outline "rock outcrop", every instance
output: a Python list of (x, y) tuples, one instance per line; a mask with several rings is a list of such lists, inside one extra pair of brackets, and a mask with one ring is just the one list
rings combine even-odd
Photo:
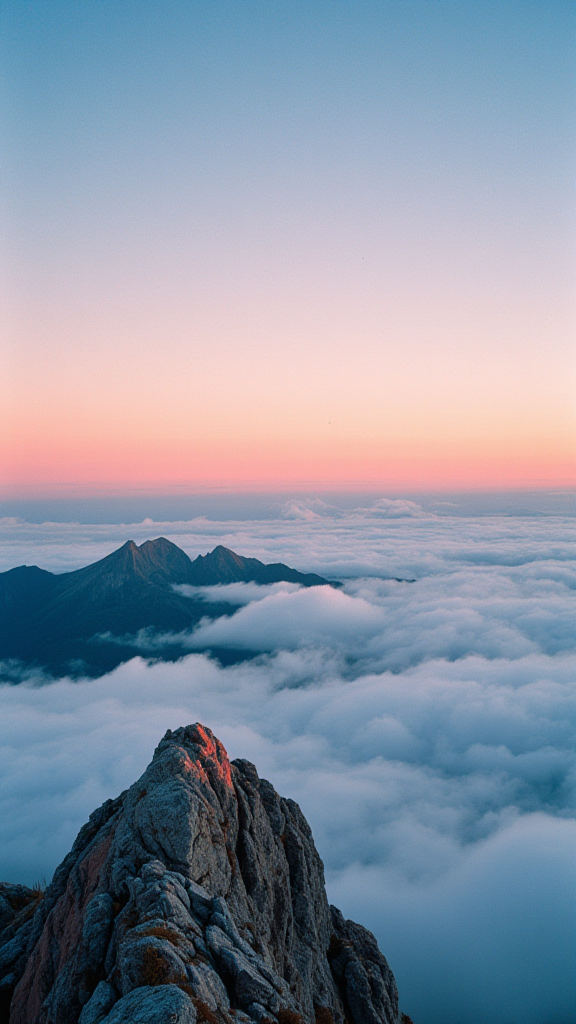
[(209, 730), (198, 724), (165, 734), (147, 771), (129, 790), (92, 813), (44, 895), (21, 886), (0, 886), (0, 987), (3, 1021), (17, 1024), (247, 1024), (399, 1024), (396, 981), (371, 934), (327, 905), (322, 865), (308, 825), (296, 802), (281, 798), (247, 760), (229, 761), (225, 749)]

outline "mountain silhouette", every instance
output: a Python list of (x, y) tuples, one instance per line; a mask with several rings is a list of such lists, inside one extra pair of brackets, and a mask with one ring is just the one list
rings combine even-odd
[[(131, 540), (101, 560), (73, 572), (54, 574), (35, 566), (20, 566), (0, 574), (0, 659), (40, 666), (52, 673), (97, 676), (139, 653), (135, 637), (141, 630), (173, 635), (191, 629), (203, 618), (230, 615), (238, 606), (212, 598), (208, 600), (200, 593), (189, 597), (173, 588), (179, 584), (201, 587), (238, 582), (272, 583), (286, 581), (307, 586), (326, 585), (329, 581), (315, 574), (305, 574), (280, 563), (267, 565), (254, 558), (246, 558), (220, 545), (211, 552), (192, 561), (179, 547), (164, 537), (138, 545)], [(176, 636), (174, 642), (162, 646), (162, 658), (172, 659), (186, 652)], [(212, 652), (227, 663), (251, 656), (251, 652), (227, 651)], [(14, 679), (19, 669), (14, 666)]]
[(306, 586), (328, 585), (329, 581), (316, 574), (304, 574), (281, 563), (265, 564), (255, 558), (249, 558), (241, 556), (219, 544), (214, 550), (205, 556), (199, 556), (190, 564), (191, 572), (190, 578), (184, 581), (197, 586), (203, 586), (237, 582), (253, 582), (264, 585), (279, 582), (291, 582)]

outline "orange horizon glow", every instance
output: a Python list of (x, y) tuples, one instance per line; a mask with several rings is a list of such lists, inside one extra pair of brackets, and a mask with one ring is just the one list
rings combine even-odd
[[(422, 3), (423, 22), (398, 3), (339, 13), (289, 6), (278, 22), (274, 5), (226, 7), (226, 18), (240, 19), (224, 46), (219, 16), (203, 24), (198, 5), (184, 5), (157, 58), (150, 59), (168, 22), (159, 6), (157, 27), (116, 5), (80, 6), (70, 22), (67, 5), (45, 5), (41, 32), (26, 8), (13, 5), (15, 56), (9, 56), (6, 263), (0, 386), (0, 490), (14, 494), (117, 489), (381, 489), (410, 490), (570, 487), (576, 485), (573, 133), (573, 56), (566, 23), (551, 44), (549, 11), (477, 12), (464, 3), (457, 13)], [(523, 47), (501, 50), (512, 23), (535, 59), (520, 59)], [(477, 15), (491, 47), (478, 47)], [(301, 50), (304, 38), (322, 42)]]
[(189, 489), (267, 490), (314, 489), (352, 490), (397, 488), (413, 491), (566, 488), (576, 486), (576, 469), (572, 446), (555, 442), (532, 441), (489, 445), (485, 439), (455, 440), (447, 444), (401, 439), (391, 442), (358, 441), (256, 444), (211, 442), (196, 446), (189, 443), (136, 442), (110, 448), (95, 441), (42, 446), (34, 442), (20, 448), (16, 456), (7, 449), (0, 461), (1, 480), (0, 493), (15, 495), (45, 494), (51, 492), (105, 493), (138, 490), (174, 492)]

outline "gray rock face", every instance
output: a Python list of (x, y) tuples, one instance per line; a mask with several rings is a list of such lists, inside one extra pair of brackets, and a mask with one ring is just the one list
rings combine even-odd
[(32, 919), (44, 894), (40, 890), (30, 889), (23, 885), (0, 883), (0, 1022), (8, 1021), (10, 1003), (15, 986), (25, 967), (28, 942), (32, 928)]
[(117, 997), (113, 988), (108, 982), (100, 981), (88, 1001), (83, 1008), (79, 1018), (79, 1024), (99, 1024), (108, 1014), (116, 1002)]
[(197, 1016), (195, 1008), (190, 997), (177, 987), (171, 985), (149, 986), (139, 987), (119, 1000), (105, 1020), (106, 1024), (196, 1024)]
[(297, 804), (280, 797), (247, 760), (230, 762), (220, 742), (199, 724), (166, 733), (143, 777), (115, 801), (108, 801), (91, 816), (42, 899), (21, 894), (24, 908), (6, 910), (1, 901), (4, 890), (24, 887), (0, 887), (0, 922), (5, 922), (0, 938), (0, 995), (4, 989), (4, 1022), (26, 1024), (262, 1024), (400, 1024), (395, 980), (372, 935), (327, 905), (322, 867), (309, 827)]

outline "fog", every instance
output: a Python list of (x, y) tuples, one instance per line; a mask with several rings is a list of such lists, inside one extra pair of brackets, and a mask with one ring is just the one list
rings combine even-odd
[[(52, 873), (92, 808), (132, 783), (143, 771), (164, 731), (199, 719), (216, 731), (232, 757), (248, 757), (282, 794), (298, 800), (308, 818), (325, 865), (329, 899), (374, 931), (397, 977), (403, 1009), (419, 1024), (569, 1024), (574, 1018), (576, 965), (575, 679), (572, 551), (574, 522), (568, 517), (436, 516), (411, 501), (378, 502), (364, 509), (340, 510), (300, 499), (287, 504), (274, 519), (238, 522), (140, 523), (129, 526), (7, 523), (3, 528), (10, 566), (24, 561), (62, 572), (101, 556), (131, 536), (138, 542), (164, 533), (194, 556), (222, 542), (244, 554), (343, 579), (342, 589), (244, 585), (209, 589), (240, 609), (185, 636), (191, 655), (174, 664), (135, 659), (100, 680), (47, 682), (38, 676), (16, 686), (1, 686), (0, 879), (30, 882)], [(263, 650), (259, 659), (224, 669), (195, 650), (206, 643)], [(141, 637), (142, 654), (161, 654), (162, 638)]]

